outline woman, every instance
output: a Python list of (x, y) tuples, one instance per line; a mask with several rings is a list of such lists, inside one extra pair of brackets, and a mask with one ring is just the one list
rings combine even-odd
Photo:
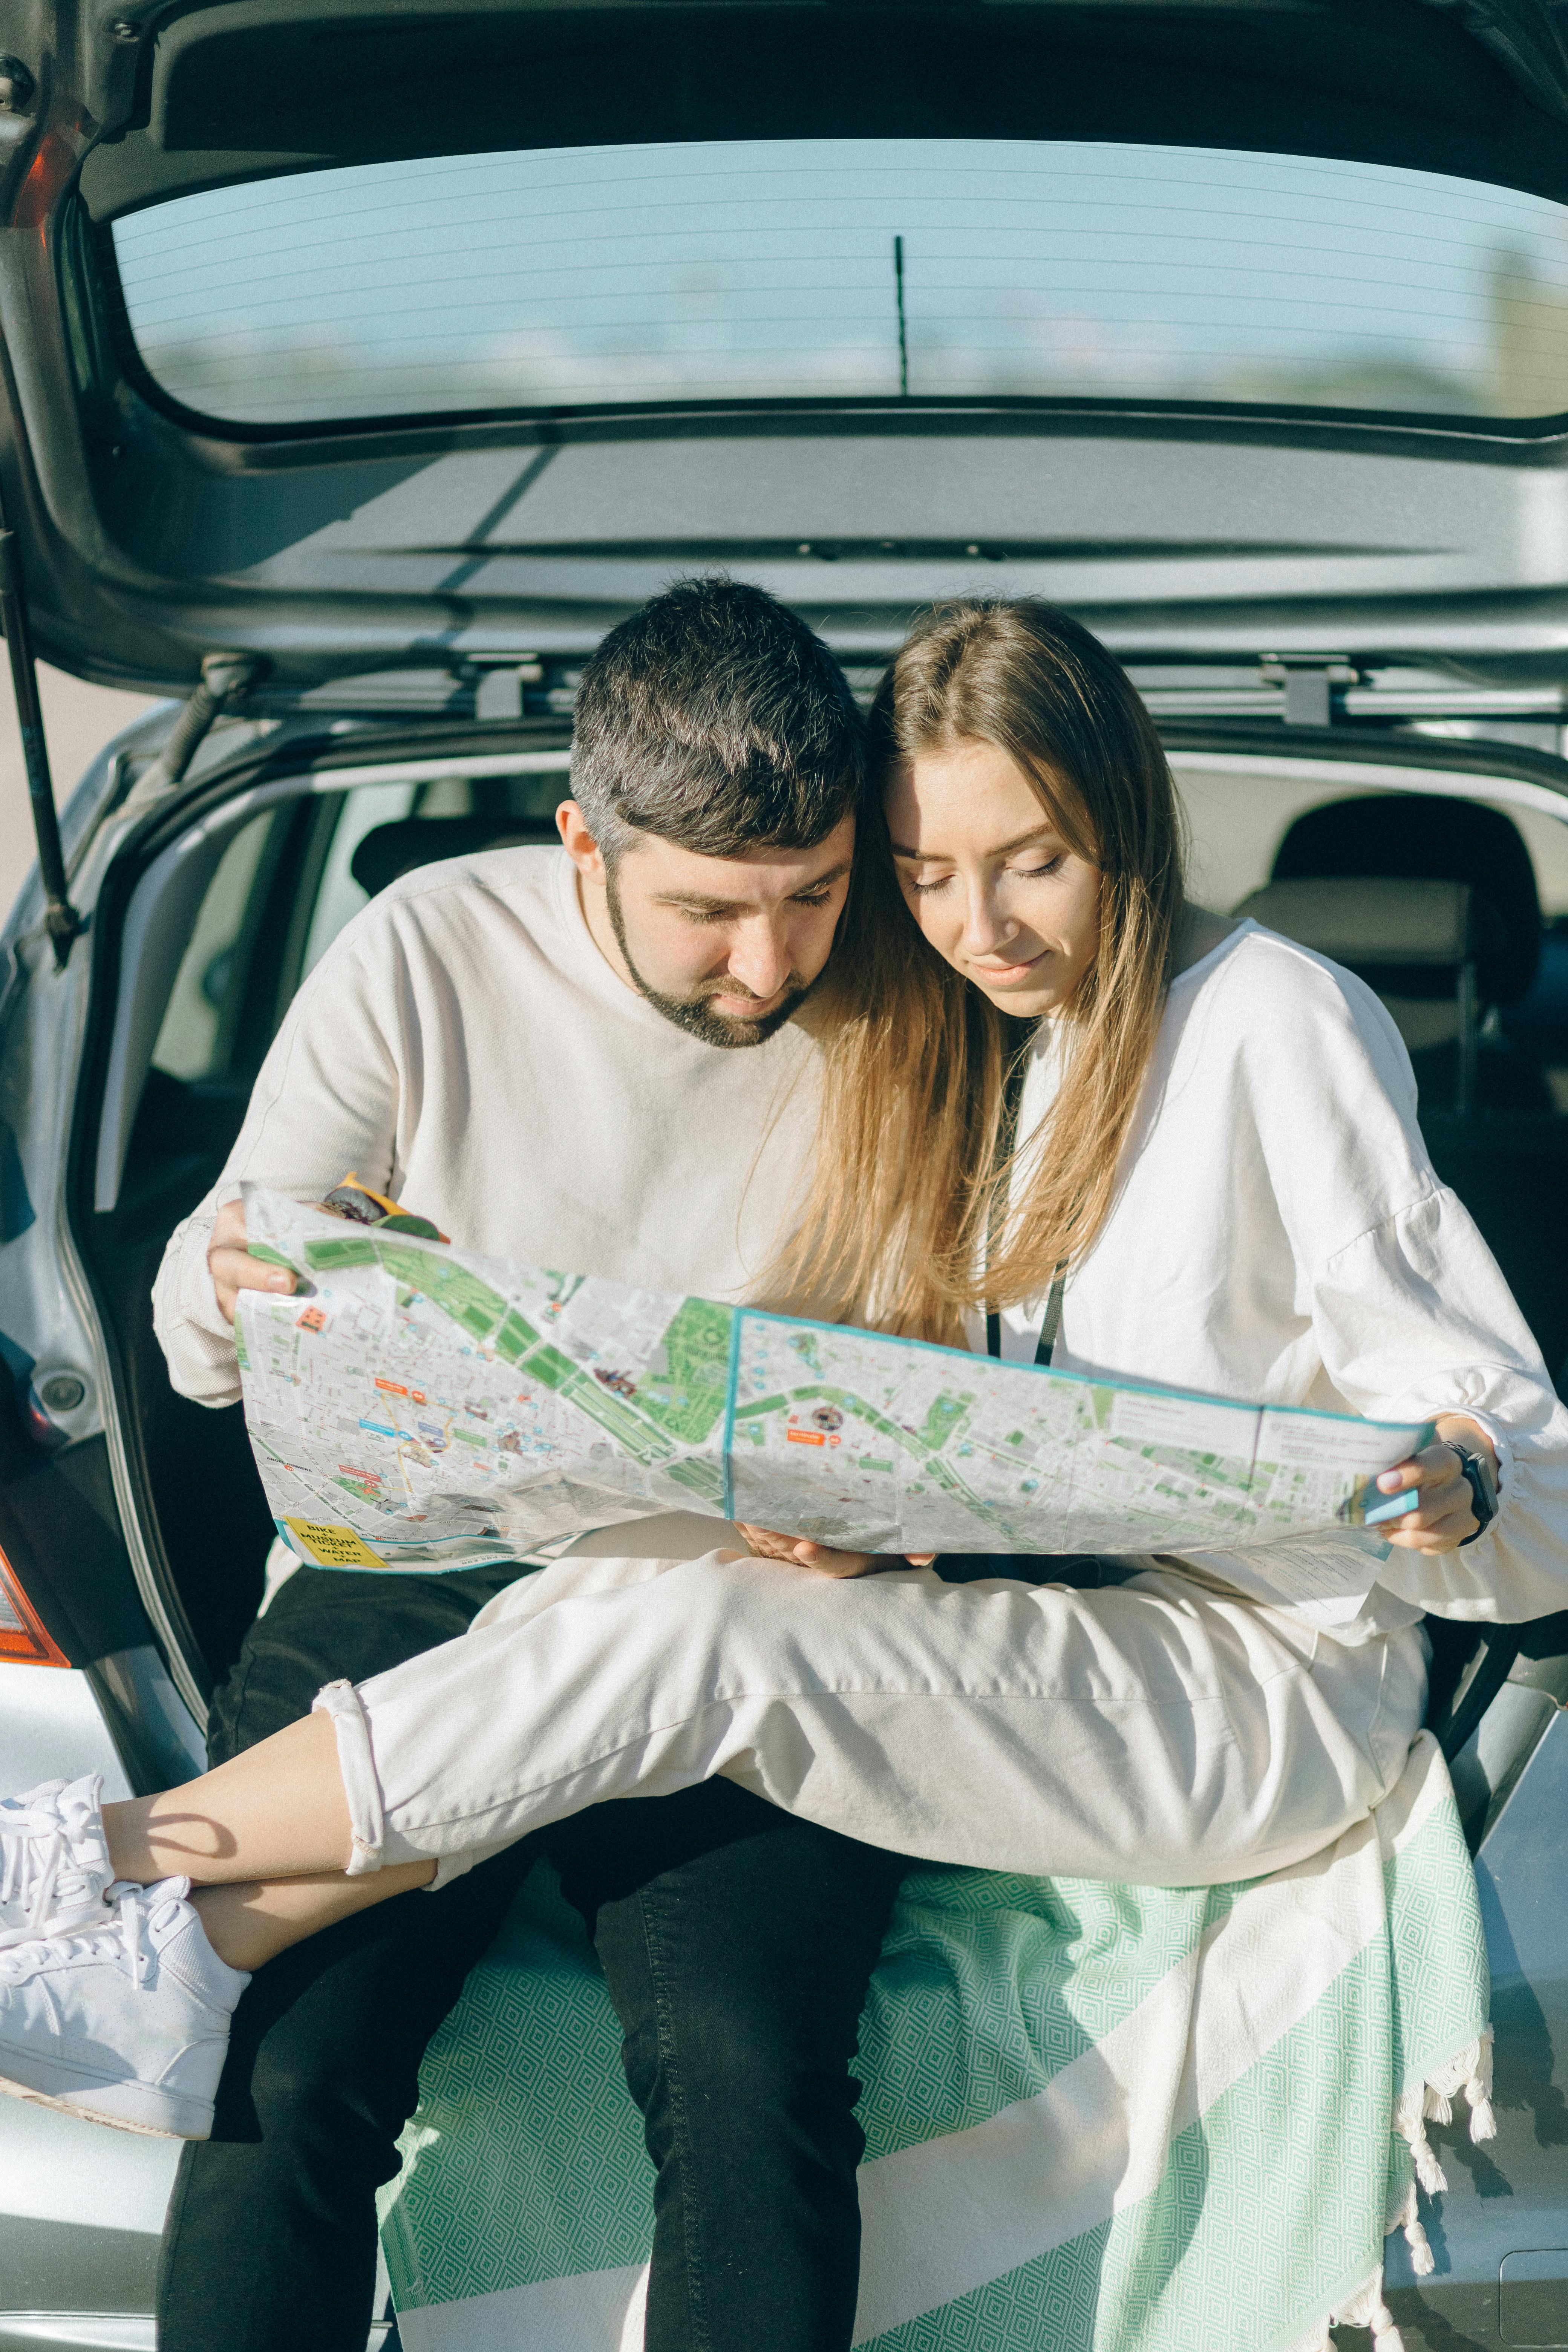
[[(916, 630), (892, 667), (877, 711), (887, 774), (887, 837), (870, 844), (855, 955), (833, 1029), (809, 1263), (847, 1315), (1001, 1351), (1259, 1399), (1436, 1421), (1440, 1440), (1380, 1483), (1411, 1496), (1363, 1607), (1335, 1612), (1283, 1606), (1268, 1552), (1112, 1562), (1092, 1590), (1002, 1576), (958, 1586), (924, 1569), (846, 1582), (875, 1563), (751, 1529), (752, 1552), (672, 1562), (570, 1560), (508, 1590), (461, 1639), (363, 1685), (323, 1691), (314, 1715), (192, 1784), (50, 1832), (14, 1835), (18, 1870), (75, 1870), (75, 1903), (54, 1942), (0, 1953), (0, 2070), (65, 2097), (105, 2047), (121, 2052), (120, 2089), (91, 2092), (94, 2112), (165, 2116), (187, 2080), (195, 2114), (245, 1971), (331, 1920), (407, 1887), (439, 1883), (531, 1829), (612, 1796), (662, 1793), (719, 1773), (869, 1843), (948, 1863), (1159, 1884), (1215, 1883), (1279, 1868), (1317, 1850), (1375, 1804), (1400, 1772), (1425, 1700), (1425, 1610), (1484, 1620), (1534, 1617), (1568, 1601), (1568, 1424), (1525, 1327), (1465, 1211), (1434, 1177), (1417, 1134), (1410, 1067), (1387, 1014), (1360, 982), (1286, 941), (1185, 906), (1172, 782), (1149, 719), (1117, 664), (1077, 625), (1034, 604), (981, 604), (942, 611)], [(123, 1884), (109, 1913), (90, 1906), (110, 1875)]]

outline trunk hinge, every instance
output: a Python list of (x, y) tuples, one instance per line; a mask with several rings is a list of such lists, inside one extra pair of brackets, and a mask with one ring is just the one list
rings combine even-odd
[(220, 714), (238, 701), (268, 666), (260, 657), (231, 652), (214, 652), (203, 656), (201, 679), (180, 709), (163, 751), (136, 782), (117, 814), (121, 816), (136, 814), (171, 793), (185, 775), (199, 747)]
[(57, 968), (65, 967), (74, 940), (86, 925), (70, 902), (41, 713), (19, 552), (15, 535), (0, 517), (0, 624), (5, 637), (45, 900), (44, 927), (53, 943)]
[(1303, 656), (1299, 658), (1265, 656), (1258, 666), (1263, 684), (1283, 689), (1283, 716), (1286, 725), (1327, 727), (1334, 723), (1342, 689), (1359, 683), (1359, 670), (1342, 656)]

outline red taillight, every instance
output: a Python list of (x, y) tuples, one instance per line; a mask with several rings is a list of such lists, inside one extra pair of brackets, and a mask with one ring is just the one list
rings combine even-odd
[(0, 1551), (0, 1662), (32, 1664), (49, 1667), (67, 1667), (69, 1664), (47, 1633), (30, 1605), (6, 1557)]

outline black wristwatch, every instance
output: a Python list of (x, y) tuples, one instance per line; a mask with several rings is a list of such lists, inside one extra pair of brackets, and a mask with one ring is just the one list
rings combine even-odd
[(1473, 1452), (1451, 1439), (1444, 1441), (1458, 1456), (1463, 1475), (1471, 1490), (1473, 1510), (1479, 1524), (1474, 1533), (1461, 1541), (1460, 1548), (1478, 1540), (1495, 1518), (1499, 1507), (1496, 1480), (1490, 1461), (1486, 1455)]

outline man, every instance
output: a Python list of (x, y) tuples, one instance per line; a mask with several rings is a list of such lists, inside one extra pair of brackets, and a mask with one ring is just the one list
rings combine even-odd
[[(351, 1168), (472, 1248), (668, 1290), (738, 1297), (756, 1285), (787, 1229), (814, 1134), (818, 1088), (806, 1006), (845, 910), (864, 761), (859, 719), (840, 671), (805, 625), (759, 590), (708, 579), (679, 583), (608, 636), (584, 670), (575, 717), (574, 798), (558, 812), (564, 852), (509, 849), (408, 875), (355, 920), (302, 988), (259, 1076), (245, 1126), (215, 1193), (172, 1237), (155, 1292), (156, 1323), (176, 1387), (216, 1406), (239, 1393), (231, 1324), (242, 1287), (289, 1288), (292, 1278), (246, 1253), (240, 1179), (320, 1199)], [(602, 1807), (486, 1865), (436, 1898), (412, 1894), (346, 1920), (260, 1970), (240, 2004), (212, 2139), (187, 2150), (167, 2227), (159, 2296), (160, 2352), (361, 2352), (371, 2313), (375, 2187), (396, 2169), (395, 2137), (416, 2102), (419, 2058), (544, 1844), (591, 1928), (626, 2032), (626, 2066), (655, 2167), (655, 2252), (645, 2340), (652, 2352), (812, 2352), (850, 2340), (858, 2251), (852, 2061), (859, 2007), (901, 1865), (721, 1784), (668, 1799)], [(296, 1570), (254, 1628), (213, 1712), (214, 1762), (304, 1715), (322, 1683), (365, 1676), (457, 1634), (521, 1564), (439, 1577)]]

